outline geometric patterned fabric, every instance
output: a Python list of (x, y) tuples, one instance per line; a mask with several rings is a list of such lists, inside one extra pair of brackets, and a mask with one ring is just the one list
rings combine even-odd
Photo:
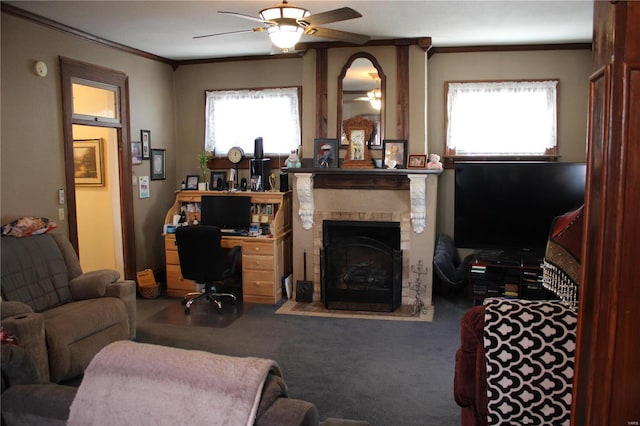
[(485, 307), (484, 344), (487, 371), (488, 425), (569, 425), (575, 352), (576, 313), (559, 301), (510, 300), (499, 298), (488, 298), (484, 300)]

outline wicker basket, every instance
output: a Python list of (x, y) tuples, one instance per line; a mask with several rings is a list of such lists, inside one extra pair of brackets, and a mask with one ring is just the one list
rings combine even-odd
[(156, 298), (159, 296), (160, 292), (160, 286), (161, 285), (157, 284), (153, 286), (138, 286), (140, 293), (144, 298), (151, 299)]
[(146, 269), (137, 273), (138, 288), (141, 295), (145, 298), (155, 298), (159, 296), (160, 292), (160, 285), (156, 282), (154, 274), (151, 269)]

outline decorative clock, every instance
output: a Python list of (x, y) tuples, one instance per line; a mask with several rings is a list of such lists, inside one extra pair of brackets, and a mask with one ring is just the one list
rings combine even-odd
[(373, 132), (373, 123), (369, 120), (365, 118), (357, 116), (344, 121), (343, 126), (346, 138), (348, 142), (347, 152), (342, 167), (345, 168), (373, 168), (372, 161), (370, 155), (368, 143)]
[(245, 156), (243, 149), (240, 147), (237, 146), (230, 148), (227, 154), (227, 157), (230, 162), (237, 165), (240, 162), (244, 159), (244, 154)]

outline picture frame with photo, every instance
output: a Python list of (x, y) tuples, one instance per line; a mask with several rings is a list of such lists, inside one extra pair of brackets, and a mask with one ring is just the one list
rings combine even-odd
[(388, 168), (403, 169), (407, 168), (407, 140), (401, 139), (392, 140), (386, 139), (383, 142), (383, 167)]
[(188, 190), (197, 190), (198, 188), (199, 179), (199, 175), (187, 175), (186, 178), (186, 185), (185, 189)]
[(90, 139), (73, 140), (74, 181), (76, 186), (105, 186), (104, 175), (102, 144), (102, 138)]
[(337, 168), (339, 164), (338, 140), (336, 139), (318, 138), (314, 140), (314, 167), (319, 168)]
[(427, 162), (427, 156), (424, 154), (410, 154), (408, 158), (408, 168), (421, 169), (422, 169), (426, 168)]
[(150, 130), (140, 130), (140, 135), (142, 147), (142, 159), (150, 159), (151, 153), (151, 141)]
[(150, 160), (151, 176), (151, 180), (162, 180), (166, 179), (166, 149), (151, 149)]
[[(209, 190), (223, 190), (226, 188), (227, 180), (227, 171), (211, 171), (210, 176)], [(220, 179), (220, 185), (217, 184)]]
[(133, 165), (137, 165), (142, 164), (143, 157), (142, 156), (142, 143), (138, 141), (134, 141), (132, 142), (131, 143), (131, 149), (132, 163)]

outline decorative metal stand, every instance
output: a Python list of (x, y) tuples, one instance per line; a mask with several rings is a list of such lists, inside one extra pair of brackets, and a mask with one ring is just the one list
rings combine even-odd
[(422, 286), (421, 281), (421, 275), (427, 274), (428, 272), (427, 268), (423, 267), (421, 259), (419, 260), (417, 266), (411, 265), (411, 271), (417, 275), (416, 281), (413, 287), (410, 282), (409, 286), (411, 289), (415, 289), (416, 293), (413, 308), (412, 315), (417, 316), (421, 314), (425, 314), (427, 310), (421, 297)]

